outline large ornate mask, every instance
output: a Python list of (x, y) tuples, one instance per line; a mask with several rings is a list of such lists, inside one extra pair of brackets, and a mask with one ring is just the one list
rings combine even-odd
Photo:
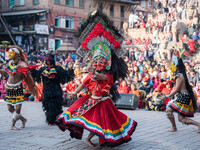
[(14, 59), (17, 53), (18, 54), (19, 54), (19, 50), (16, 48), (11, 48), (6, 52), (6, 56), (10, 59)]
[(91, 62), (95, 69), (95, 70), (99, 71), (107, 69), (106, 68), (109, 64), (107, 60), (103, 57), (96, 57), (96, 58), (91, 61), (93, 62)]
[(111, 64), (111, 51), (109, 47), (106, 43), (100, 42), (96, 44), (95, 44), (91, 51), (91, 62), (95, 69), (95, 70), (99, 71), (106, 70), (104, 69), (109, 70), (110, 70)]

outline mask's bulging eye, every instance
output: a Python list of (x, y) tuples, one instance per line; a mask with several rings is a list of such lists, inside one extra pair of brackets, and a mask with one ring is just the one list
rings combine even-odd
[(103, 61), (100, 61), (101, 64), (103, 64)]
[(97, 64), (97, 61), (93, 62), (96, 64)]

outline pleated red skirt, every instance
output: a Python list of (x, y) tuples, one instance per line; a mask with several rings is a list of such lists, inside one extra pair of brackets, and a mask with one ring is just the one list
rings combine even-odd
[(67, 111), (61, 114), (57, 117), (56, 123), (62, 131), (65, 131), (67, 128), (70, 132), (70, 136), (78, 139), (82, 139), (83, 129), (86, 129), (96, 135), (99, 136), (99, 145), (101, 146), (105, 145), (106, 146), (116, 146), (129, 141), (131, 140), (131, 136), (134, 131), (135, 131), (137, 124), (137, 122), (131, 119), (117, 109), (110, 98), (108, 98), (105, 100), (99, 102), (98, 100), (97, 104), (93, 107), (88, 110), (83, 114), (79, 116), (75, 117), (74, 113), (77, 113), (78, 108), (80, 108), (87, 109), (84, 106), (87, 100), (94, 101), (96, 104), (95, 99), (93, 99), (88, 95), (77, 100), (72, 106), (67, 109)]

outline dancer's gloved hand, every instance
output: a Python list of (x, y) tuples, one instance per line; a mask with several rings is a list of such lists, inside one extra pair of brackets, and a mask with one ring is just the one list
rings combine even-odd
[(71, 93), (69, 97), (69, 99), (72, 99), (76, 96), (77, 92), (75, 91), (76, 92)]
[(94, 68), (92, 67), (94, 66), (90, 66), (89, 68), (88, 66), (88, 72), (90, 72), (92, 74), (96, 73), (95, 72)]

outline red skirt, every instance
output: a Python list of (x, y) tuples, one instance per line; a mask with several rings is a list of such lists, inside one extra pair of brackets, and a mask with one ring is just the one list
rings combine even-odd
[[(62, 131), (65, 131), (67, 128), (70, 132), (70, 136), (73, 138), (74, 137), (78, 139), (81, 139), (83, 134), (83, 129), (86, 129), (96, 135), (99, 136), (99, 145), (102, 146), (116, 146), (129, 141), (131, 140), (131, 136), (134, 131), (135, 131), (137, 124), (138, 123), (128, 117), (117, 109), (113, 104), (112, 100), (109, 98), (105, 99), (107, 100), (99, 101), (94, 99), (87, 95), (77, 100), (72, 106), (67, 109), (67, 111), (59, 115), (56, 121), (56, 123)], [(78, 108), (88, 109), (85, 113), (79, 116), (76, 116), (77, 114), (77, 110), (81, 110)], [(92, 101), (92, 103), (96, 105), (95, 106), (90, 108), (88, 108), (84, 107), (84, 104), (87, 103), (88, 105), (90, 107), (91, 104), (87, 102), (88, 100)]]

